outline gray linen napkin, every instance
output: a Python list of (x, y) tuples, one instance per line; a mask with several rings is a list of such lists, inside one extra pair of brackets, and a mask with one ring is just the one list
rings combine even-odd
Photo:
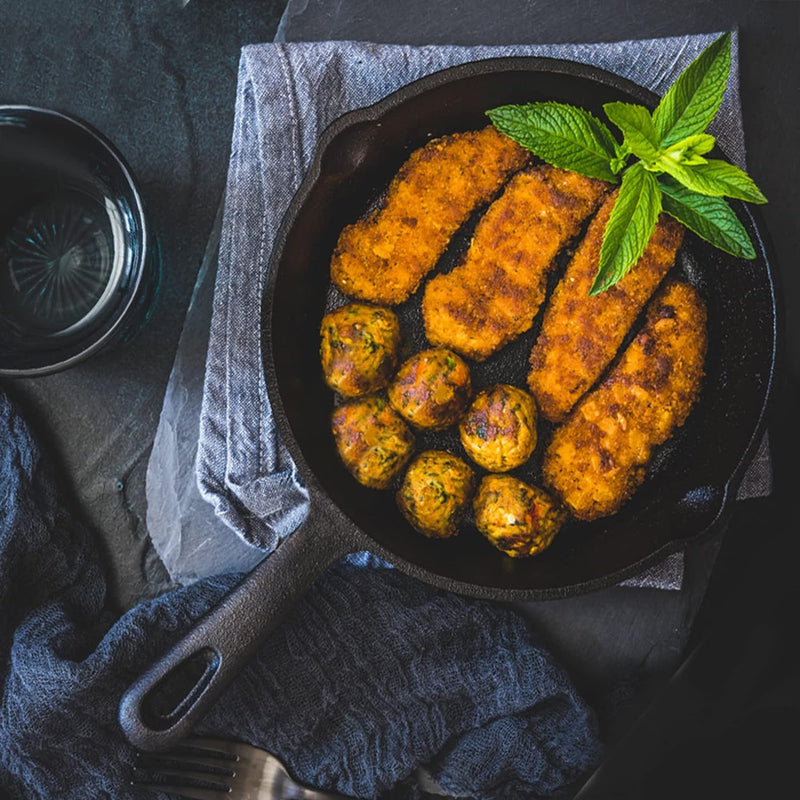
[[(303, 520), (309, 501), (291, 460), (274, 427), (261, 364), (260, 339), (261, 297), (273, 241), (285, 210), (307, 170), (321, 132), (342, 113), (373, 103), (404, 84), (437, 70), (468, 61), (508, 55), (533, 55), (570, 59), (607, 69), (662, 94), (683, 69), (720, 33), (605, 44), (519, 45), (496, 47), (429, 46), (419, 47), (352, 42), (333, 42), (250, 45), (242, 49), (229, 170), (199, 426), (196, 473), (200, 495), (212, 505), (217, 517), (252, 547), (270, 551)], [(745, 154), (738, 84), (738, 38), (733, 32), (731, 80), (712, 130), (728, 157), (745, 167)], [(181, 539), (181, 524), (166, 525), (174, 535), (153, 543), (180, 571), (178, 554), (192, 552), (194, 574), (218, 567), (213, 540), (190, 542)], [(152, 458), (149, 478), (161, 517), (169, 517), (168, 500), (188, 496), (153, 484), (169, 480), (162, 466), (174, 462), (174, 454), (158, 449), (171, 446), (160, 427)], [(684, 557), (679, 553), (628, 581), (626, 585), (680, 589)], [(740, 497), (768, 494), (771, 489), (771, 470), (766, 440), (741, 486)], [(176, 420), (161, 420), (171, 431)]]

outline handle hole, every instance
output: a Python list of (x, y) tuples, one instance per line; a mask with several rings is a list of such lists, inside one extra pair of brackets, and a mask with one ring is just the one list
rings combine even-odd
[(203, 693), (220, 666), (221, 660), (218, 652), (210, 648), (202, 648), (166, 673), (145, 697), (142, 703), (142, 713), (149, 726), (156, 730), (165, 730), (170, 728), (190, 709)]

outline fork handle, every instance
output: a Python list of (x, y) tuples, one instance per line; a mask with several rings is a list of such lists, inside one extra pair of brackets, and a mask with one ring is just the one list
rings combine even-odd
[(320, 498), (315, 498), (312, 493), (310, 510), (306, 521), (271, 554), (260, 562), (217, 606), (200, 619), (188, 633), (136, 679), (122, 697), (119, 709), (119, 722), (129, 742), (140, 750), (153, 751), (169, 748), (186, 736), (272, 631), (325, 569), (334, 561), (359, 549), (356, 530), (349, 531)]

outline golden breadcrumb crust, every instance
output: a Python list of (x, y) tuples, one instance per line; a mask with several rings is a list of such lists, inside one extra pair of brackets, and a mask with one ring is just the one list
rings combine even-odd
[(449, 347), (472, 360), (481, 361), (530, 328), (544, 298), (548, 273), (554, 265), (554, 259), (566, 244), (578, 234), (583, 222), (596, 208), (609, 187), (603, 182), (547, 166), (542, 166), (516, 174), (499, 198), (493, 202), (478, 224), (462, 263), (449, 273), (435, 276), (426, 286), (422, 303), (426, 335), (431, 344)]
[(596, 296), (588, 295), (597, 271), (603, 234), (617, 195), (616, 191), (604, 203), (590, 224), (587, 231), (547, 304), (541, 329), (531, 353), (528, 386), (537, 401), (542, 416), (552, 422), (561, 422), (577, 401), (597, 380), (614, 357), (636, 318), (672, 266), (683, 239), (684, 227), (666, 214), (661, 215), (648, 245), (640, 259), (620, 282)]
[(490, 125), (481, 130), (454, 134), (435, 139), (413, 153), (391, 182), (384, 204), (364, 219), (344, 228), (339, 238), (331, 263), (331, 281), (346, 295), (384, 305), (394, 305), (403, 302), (416, 290), (421, 280), (436, 264), (454, 234), (475, 209), (493, 198), (512, 173), (522, 168), (529, 161), (529, 153)]
[(653, 448), (667, 440), (685, 420), (699, 393), (707, 344), (705, 305), (695, 289), (686, 282), (668, 281), (659, 290), (649, 305), (645, 325), (598, 388), (585, 395), (564, 424), (555, 430), (544, 456), (543, 475), (545, 486), (555, 492), (574, 517), (583, 520), (592, 520), (614, 514), (643, 482)]

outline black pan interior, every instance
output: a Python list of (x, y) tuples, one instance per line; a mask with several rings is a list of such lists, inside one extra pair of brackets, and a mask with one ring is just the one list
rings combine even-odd
[[(759, 252), (752, 263), (733, 259), (689, 234), (674, 271), (697, 286), (708, 305), (710, 344), (702, 395), (684, 427), (657, 452), (644, 485), (616, 516), (592, 523), (568, 522), (547, 551), (532, 559), (510, 559), (486, 543), (468, 521), (459, 538), (432, 542), (412, 531), (395, 506), (393, 492), (364, 489), (349, 475), (338, 458), (328, 425), (335, 397), (323, 384), (318, 357), (320, 320), (327, 309), (345, 299), (329, 286), (329, 261), (341, 228), (358, 218), (379, 199), (389, 180), (411, 152), (431, 138), (486, 125), (485, 109), (505, 103), (552, 99), (580, 105), (602, 115), (602, 103), (618, 100), (654, 105), (653, 94), (604, 72), (564, 62), (524, 58), (492, 60), (446, 71), (413, 84), (374, 107), (355, 112), (335, 123), (325, 136), (313, 167), (288, 212), (274, 252), (270, 284), (265, 295), (265, 369), (276, 416), (294, 457), (310, 485), (319, 485), (324, 492), (315, 502), (332, 502), (365, 534), (367, 546), (428, 581), (478, 595), (552, 597), (607, 585), (682, 546), (686, 540), (707, 533), (734, 492), (748, 458), (760, 437), (774, 369), (776, 342), (776, 305), (770, 262), (759, 223), (742, 203), (735, 207)], [(532, 330), (482, 365), (471, 364), (474, 384), (479, 387), (498, 380), (525, 387), (528, 354), (538, 328), (539, 319)], [(422, 332), (418, 294), (399, 309), (408, 353), (427, 347)], [(451, 269), (468, 237), (473, 220), (460, 232), (436, 269)], [(419, 439), (420, 448), (443, 445), (459, 453), (457, 435), (446, 433)], [(537, 456), (515, 474), (536, 482), (539, 465)], [(540, 424), (540, 437), (546, 441), (548, 427)]]

